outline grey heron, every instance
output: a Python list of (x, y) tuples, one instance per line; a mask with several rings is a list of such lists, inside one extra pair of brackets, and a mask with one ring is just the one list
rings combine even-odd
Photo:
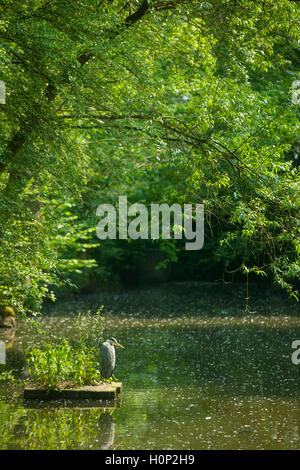
[(115, 367), (115, 360), (116, 356), (115, 351), (115, 346), (121, 347), (121, 348), (125, 349), (116, 339), (112, 337), (103, 342), (100, 347), (100, 371), (103, 378), (108, 379), (112, 376), (113, 371)]

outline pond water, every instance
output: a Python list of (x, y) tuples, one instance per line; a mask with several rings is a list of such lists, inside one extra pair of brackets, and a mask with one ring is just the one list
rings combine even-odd
[(76, 334), (74, 327), (76, 313), (90, 309), (93, 313), (103, 304), (103, 337), (115, 336), (127, 349), (117, 351), (116, 377), (123, 382), (121, 401), (107, 404), (101, 408), (89, 402), (63, 403), (24, 403), (22, 397), (22, 380), (27, 376), (23, 350), (29, 345), (38, 343), (41, 337), (25, 321), (19, 321), (13, 346), (7, 350), (7, 364), (1, 368), (14, 371), (17, 383), (0, 382), (0, 449), (213, 449), (300, 449), (300, 389), (299, 385), (300, 367), (291, 362), (292, 342), (300, 338), (299, 306), (273, 291), (260, 293), (253, 287), (254, 296), (250, 304), (250, 311), (245, 312), (243, 286), (227, 288), (203, 283), (185, 285), (177, 284), (158, 287), (152, 287), (74, 297), (45, 308), (45, 315), (38, 319), (42, 327), (57, 338), (64, 336), (71, 338)]

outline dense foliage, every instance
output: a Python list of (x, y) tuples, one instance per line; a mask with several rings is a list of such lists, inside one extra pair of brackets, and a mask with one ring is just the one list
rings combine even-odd
[[(201, 272), (203, 265), (273, 276), (275, 281), (292, 293), (300, 271), (299, 205), (300, 201), (299, 169), (294, 158), (299, 139), (299, 106), (291, 101), (291, 83), (299, 77), (299, 3), (287, 0), (212, 0), (208, 2), (193, 0), (103, 0), (99, 2), (90, 0), (0, 0), (0, 79), (6, 83), (6, 104), (0, 104), (0, 298), (3, 303), (35, 310), (44, 298), (53, 296), (52, 287), (61, 285), (73, 272), (73, 282), (86, 283), (88, 270), (99, 283), (110, 278), (128, 259), (128, 252), (138, 255), (150, 249), (150, 244), (106, 242), (100, 244), (95, 235), (96, 207), (101, 203), (116, 203), (119, 195), (126, 194), (131, 202), (205, 203), (206, 233), (204, 250), (192, 253), (193, 274)], [(154, 245), (175, 263), (183, 249), (182, 244), (161, 240)]]
[(41, 343), (32, 345), (26, 349), (25, 353), (31, 382), (46, 388), (61, 388), (67, 386), (81, 386), (87, 384), (96, 384), (102, 381), (111, 382), (111, 379), (107, 380), (102, 378), (99, 368), (99, 341), (104, 340), (101, 336), (102, 330), (101, 308), (92, 315), (89, 311), (82, 315), (81, 313), (75, 318), (73, 333), (74, 337), (70, 340), (63, 336), (58, 340), (55, 336), (44, 330), (34, 321), (30, 323), (37, 328), (37, 332), (46, 337)]

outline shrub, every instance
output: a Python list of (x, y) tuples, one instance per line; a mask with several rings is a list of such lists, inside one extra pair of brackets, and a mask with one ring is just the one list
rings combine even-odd
[(80, 348), (73, 348), (65, 337), (59, 346), (42, 342), (42, 348), (38, 347), (34, 347), (30, 350), (26, 350), (26, 356), (29, 366), (29, 371), (32, 381), (47, 388), (58, 388), (68, 385), (81, 385), (97, 383), (102, 379), (98, 369), (97, 352), (95, 348), (91, 348), (82, 343)]

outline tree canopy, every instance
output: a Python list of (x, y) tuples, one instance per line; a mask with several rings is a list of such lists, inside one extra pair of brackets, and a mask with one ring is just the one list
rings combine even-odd
[[(113, 244), (99, 244), (95, 234), (97, 205), (104, 202), (116, 203), (119, 194), (127, 194), (132, 202), (204, 203), (206, 222), (205, 250), (192, 254), (198, 270), (203, 263), (221, 262), (224, 269), (269, 275), (292, 295), (297, 296), (294, 281), (299, 278), (300, 266), (299, 208), (300, 202), (299, 170), (294, 150), (299, 144), (299, 106), (291, 100), (292, 82), (300, 78), (299, 23), (299, 3), (287, 0), (212, 0), (208, 2), (192, 0), (52, 0), (0, 0), (0, 79), (6, 84), (6, 104), (0, 104), (0, 299), (20, 308), (24, 305), (33, 309), (47, 296), (52, 296), (50, 286), (59, 285), (70, 273), (91, 270), (102, 280), (109, 272), (105, 249), (113, 259), (121, 260), (126, 248)], [(180, 244), (160, 240), (160, 246), (175, 262), (181, 249)]]

